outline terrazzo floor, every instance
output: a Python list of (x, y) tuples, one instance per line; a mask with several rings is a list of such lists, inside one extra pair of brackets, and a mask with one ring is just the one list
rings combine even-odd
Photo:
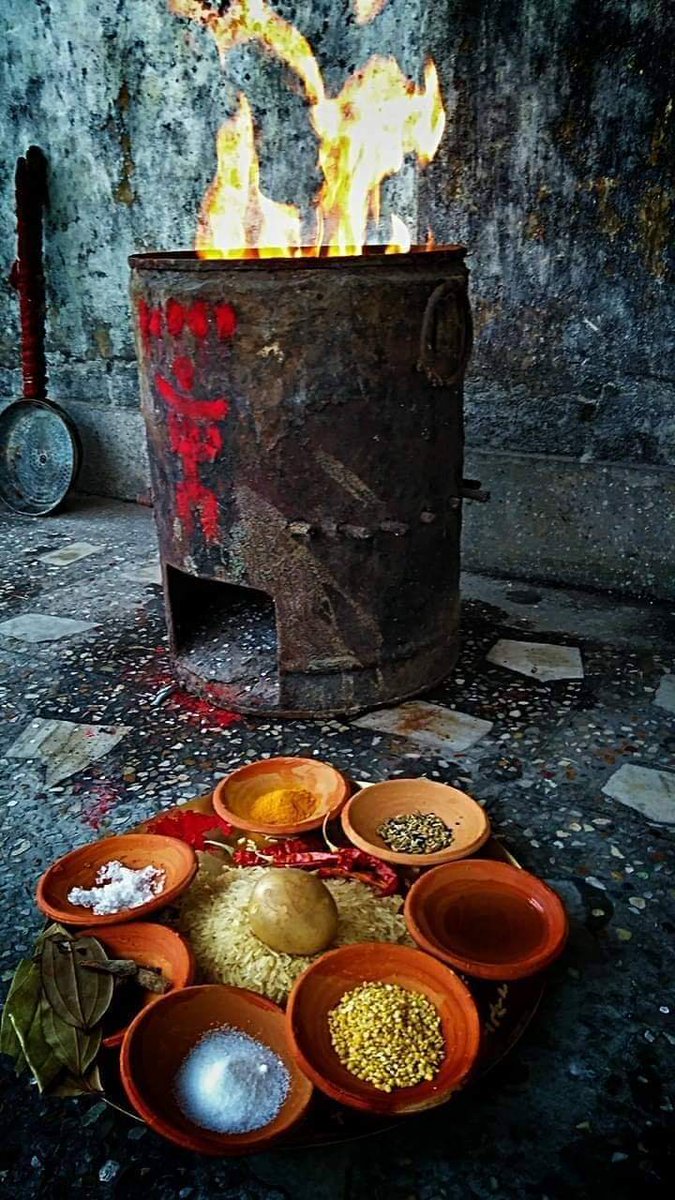
[(673, 831), (675, 815), (675, 615), (670, 607), (476, 577), (463, 580), (462, 655), (452, 678), (424, 699), (448, 712), (377, 714), (366, 722), (233, 719), (171, 687), (151, 515), (141, 507), (80, 500), (65, 515), (39, 522), (0, 518), (0, 753), (2, 856), (0, 863), (0, 977), (5, 991), (16, 959), (29, 949), (41, 923), (32, 901), (36, 879), (51, 861), (74, 845), (129, 826), (179, 801), (209, 791), (219, 777), (241, 763), (281, 753), (321, 757), (359, 780), (424, 775), (463, 787), (485, 805), (497, 834), (525, 866), (547, 879), (563, 897), (571, 917), (571, 937), (563, 959), (553, 968), (540, 1010), (518, 1047), (493, 1072), (435, 1114), (409, 1121), (373, 1140), (313, 1151), (280, 1152), (243, 1160), (206, 1160), (181, 1151), (96, 1101), (42, 1099), (1, 1060), (3, 1140), (0, 1150), (0, 1195), (11, 1197), (159, 1197), (163, 1200), (282, 1200), (434, 1200), (473, 1197), (499, 1200), (666, 1196), (674, 1142), (672, 1088), (675, 1045)]

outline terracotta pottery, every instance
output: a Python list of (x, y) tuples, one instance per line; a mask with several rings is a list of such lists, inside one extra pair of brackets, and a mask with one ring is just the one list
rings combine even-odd
[[(38, 906), (47, 916), (66, 925), (83, 926), (96, 926), (113, 925), (139, 919), (174, 902), (193, 880), (197, 870), (197, 860), (194, 850), (183, 841), (169, 836), (149, 834), (127, 834), (108, 838), (76, 849), (56, 861), (43, 875), (38, 883), (36, 897)], [(115, 859), (130, 868), (139, 869), (150, 864), (166, 872), (165, 888), (159, 895), (137, 907), (103, 915), (96, 915), (90, 909), (69, 903), (68, 894), (73, 887), (92, 888), (99, 868)]]
[[(303, 1117), (312, 1098), (313, 1088), (296, 1063), (289, 1040), (283, 1011), (271, 1001), (251, 991), (219, 985), (205, 985), (171, 992), (141, 1012), (127, 1030), (122, 1045), (120, 1065), (123, 1085), (133, 1107), (155, 1132), (184, 1148), (211, 1155), (233, 1155), (253, 1153), (266, 1148), (291, 1129)], [(268, 1046), (282, 1059), (291, 1077), (289, 1094), (276, 1118), (263, 1128), (244, 1134), (222, 1134), (203, 1129), (184, 1116), (174, 1099), (173, 1082), (184, 1059), (206, 1032), (222, 1026), (239, 1029)]]
[[(108, 926), (102, 931), (96, 927), (78, 931), (78, 936), (95, 936), (111, 959), (131, 959), (139, 965), (160, 969), (164, 978), (174, 991), (187, 987), (192, 983), (195, 971), (195, 960), (189, 943), (176, 932), (164, 925), (140, 921), (114, 926)], [(103, 1045), (109, 1049), (121, 1044), (125, 1031), (131, 1019), (103, 1038)], [(148, 990), (138, 989), (139, 1009), (159, 1000), (162, 995)], [(105, 1017), (104, 1028), (111, 1023)]]
[(538, 878), (522, 870), (502, 862), (475, 859), (444, 865), (422, 875), (407, 894), (404, 911), (409, 932), (420, 947), (470, 976), (494, 980), (516, 980), (543, 970), (561, 954), (568, 934), (568, 923), (565, 909), (557, 894)]
[[(219, 782), (213, 794), (213, 806), (216, 812), (239, 829), (271, 835), (294, 835), (320, 828), (327, 815), (335, 816), (349, 794), (349, 784), (335, 768), (318, 760), (289, 757), (278, 757), (254, 762), (238, 769)], [(280, 788), (305, 789), (317, 798), (317, 809), (312, 817), (299, 823), (282, 825), (263, 824), (247, 817), (251, 804), (261, 795)]]
[[(411, 948), (387, 943), (361, 943), (343, 947), (323, 955), (298, 978), (290, 995), (286, 1017), (295, 1053), (303, 1070), (320, 1090), (339, 1102), (354, 1108), (385, 1114), (403, 1114), (421, 1111), (440, 1105), (464, 1084), (477, 1057), (480, 1043), (480, 1021), (475, 1003), (468, 989), (455, 973), (430, 956)], [(434, 1080), (386, 1093), (357, 1078), (342, 1065), (332, 1045), (327, 1016), (345, 993), (365, 982), (392, 982), (428, 997), (440, 1014), (446, 1046), (446, 1056)]]
[[(390, 780), (368, 786), (353, 796), (343, 810), (341, 819), (345, 834), (355, 846), (389, 863), (422, 868), (436, 865), (465, 857), (477, 851), (490, 836), (490, 825), (487, 815), (477, 802), (465, 793), (443, 784), (422, 778)], [(437, 814), (453, 833), (453, 840), (449, 847), (431, 854), (398, 853), (390, 849), (377, 832), (382, 823), (392, 817), (415, 811)]]

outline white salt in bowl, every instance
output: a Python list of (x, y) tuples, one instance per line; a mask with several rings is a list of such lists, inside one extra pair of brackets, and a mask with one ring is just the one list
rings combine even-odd
[[(284, 1138), (303, 1117), (312, 1099), (313, 1088), (295, 1060), (283, 1010), (268, 999), (248, 990), (219, 985), (203, 985), (168, 993), (138, 1015), (127, 1030), (122, 1046), (120, 1064), (123, 1085), (133, 1107), (154, 1131), (180, 1146), (203, 1154), (229, 1156), (255, 1153)], [(283, 1063), (289, 1078), (287, 1094), (274, 1120), (258, 1129), (243, 1133), (219, 1133), (204, 1128), (186, 1116), (178, 1102), (176, 1092), (178, 1078), (187, 1058), (206, 1034), (223, 1027), (246, 1034), (274, 1052)]]
[[(162, 835), (137, 833), (112, 837), (75, 849), (58, 860), (43, 874), (37, 885), (36, 900), (41, 911), (54, 920), (66, 925), (77, 926), (111, 925), (142, 918), (173, 903), (187, 888), (195, 877), (198, 865), (194, 849), (179, 839)], [(114, 860), (135, 871), (151, 865), (164, 873), (164, 883), (160, 892), (140, 905), (97, 914), (91, 908), (71, 903), (67, 896), (75, 888), (90, 889), (95, 886), (98, 870)]]

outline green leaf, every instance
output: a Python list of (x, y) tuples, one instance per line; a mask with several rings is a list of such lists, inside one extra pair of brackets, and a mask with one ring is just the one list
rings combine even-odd
[(54, 1095), (67, 1098), (82, 1095), (103, 1094), (103, 1088), (97, 1066), (95, 1064), (84, 1078), (69, 1074), (65, 1074), (53, 1090)]
[(46, 1091), (62, 1071), (62, 1065), (44, 1038), (39, 1006), (35, 1011), (30, 1025), (27, 1029), (20, 1026), (11, 1012), (9, 1018), (14, 1028), (29, 1067), (36, 1081), (41, 1092)]
[(41, 978), (39, 965), (30, 960), (22, 960), (19, 964), (3, 1012), (3, 1044), (14, 1047), (19, 1043), (21, 1062), (26, 1061), (41, 1091), (45, 1090), (61, 1071), (61, 1067), (44, 1038), (40, 1017)]
[(72, 936), (65, 927), (56, 922), (47, 923), (36, 940), (36, 951), (39, 951), (41, 946), (45, 939), (49, 938), (57, 934), (65, 939), (71, 938)]
[(85, 969), (82, 965), (87, 962), (106, 963), (107, 956), (100, 943), (92, 937), (64, 938), (58, 931), (43, 940), (40, 957), (42, 985), (46, 999), (58, 1017), (67, 1024), (83, 1030), (89, 1030), (98, 1023), (108, 1008), (112, 999), (114, 987), (113, 979), (108, 975)]
[(95, 1059), (101, 1044), (101, 1031), (99, 1027), (92, 1031), (84, 1031), (61, 1020), (49, 1003), (43, 999), (39, 1010), (45, 1039), (60, 1062), (71, 1075), (78, 1077), (84, 1076), (88, 1068)]
[(0, 1052), (6, 1055), (14, 1060), (16, 1075), (20, 1074), (27, 1066), (26, 1060), (14, 1027), (9, 1017), (9, 1012), (6, 1006), (3, 1010), (0, 1032)]
[(22, 959), (17, 966), (3, 1009), (0, 1031), (0, 1050), (16, 1060), (24, 1054), (15, 1027), (11, 1020), (12, 1016), (21, 1029), (29, 1030), (40, 998), (41, 988), (39, 966), (30, 960)]

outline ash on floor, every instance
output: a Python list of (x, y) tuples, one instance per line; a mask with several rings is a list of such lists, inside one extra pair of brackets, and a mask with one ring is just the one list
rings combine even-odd
[[(180, 800), (209, 791), (217, 779), (240, 763), (281, 753), (322, 757), (360, 780), (423, 774), (465, 788), (485, 805), (496, 829), (523, 864), (549, 880), (568, 905), (573, 930), (566, 954), (553, 971), (539, 1014), (515, 1052), (488, 1077), (441, 1110), (371, 1141), (312, 1152), (281, 1153), (240, 1161), (211, 1161), (184, 1153), (97, 1102), (44, 1100), (2, 1060), (4, 1138), (0, 1156), (0, 1191), (10, 1198), (132, 1196), (199, 1200), (206, 1197), (423, 1200), (462, 1197), (564, 1200), (590, 1196), (665, 1197), (672, 1149), (673, 1011), (673, 855), (675, 744), (671, 696), (675, 662), (672, 613), (665, 607), (474, 577), (464, 580), (462, 656), (453, 675), (424, 700), (458, 715), (454, 721), (432, 709), (427, 726), (396, 711), (364, 725), (331, 720), (280, 722), (263, 718), (236, 719), (174, 688), (165, 635), (150, 512), (128, 505), (82, 501), (62, 516), (44, 521), (1, 520), (0, 641), (0, 772), (3, 778), (0, 973), (6, 989), (16, 959), (29, 948), (41, 924), (32, 899), (36, 880), (48, 863), (74, 845), (122, 829)], [(544, 646), (568, 647), (573, 653), (547, 654)], [(85, 543), (97, 553), (69, 553)], [(86, 733), (99, 725), (106, 739)]]

